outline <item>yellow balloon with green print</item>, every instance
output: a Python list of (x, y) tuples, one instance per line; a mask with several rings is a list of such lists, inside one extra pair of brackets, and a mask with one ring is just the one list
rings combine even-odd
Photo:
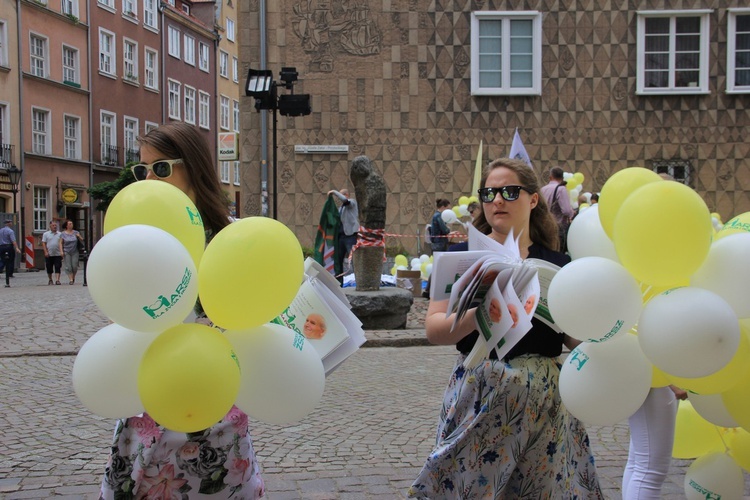
[(640, 167), (631, 167), (619, 171), (613, 174), (604, 185), (600, 193), (599, 206), (599, 216), (602, 227), (609, 238), (613, 239), (613, 230), (615, 218), (621, 206), (627, 197), (640, 187), (649, 183), (658, 182), (662, 181), (661, 177), (653, 171)]

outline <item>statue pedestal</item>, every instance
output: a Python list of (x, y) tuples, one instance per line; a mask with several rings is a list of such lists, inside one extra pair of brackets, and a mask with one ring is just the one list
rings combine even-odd
[(352, 306), (351, 310), (363, 324), (362, 328), (366, 330), (381, 330), (404, 329), (407, 321), (407, 317), (414, 300), (412, 294), (407, 290), (396, 287), (384, 287), (376, 291), (362, 291), (342, 288)]
[(383, 247), (367, 246), (363, 246), (354, 250), (352, 258), (357, 291), (376, 291), (380, 289), (380, 284), (384, 253)]

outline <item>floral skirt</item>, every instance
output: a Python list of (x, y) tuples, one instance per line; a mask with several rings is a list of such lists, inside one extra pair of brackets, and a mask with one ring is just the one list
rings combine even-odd
[(118, 421), (110, 456), (101, 488), (100, 499), (108, 500), (143, 499), (165, 500), (178, 499), (257, 499), (264, 495), (264, 486), (248, 430), (248, 416), (234, 406), (223, 420), (206, 430), (188, 434), (168, 430), (161, 427), (147, 414)]
[(587, 434), (581, 422), (571, 415), (562, 404), (558, 389), (559, 367), (555, 358), (532, 355), (520, 356), (506, 363), (501, 360), (488, 360), (469, 372), (461, 366), (465, 356), (459, 355), (450, 381), (445, 393), (439, 422), (436, 445), (409, 491), (409, 497), (435, 499), (514, 499), (518, 498), (541, 499), (603, 499)]

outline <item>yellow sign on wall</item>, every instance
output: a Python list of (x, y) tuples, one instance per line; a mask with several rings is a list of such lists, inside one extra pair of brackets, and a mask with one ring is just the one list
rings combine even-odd
[(71, 188), (67, 188), (69, 189), (65, 189), (62, 193), (61, 198), (64, 202), (69, 204), (74, 203), (78, 200), (78, 194), (76, 190)]

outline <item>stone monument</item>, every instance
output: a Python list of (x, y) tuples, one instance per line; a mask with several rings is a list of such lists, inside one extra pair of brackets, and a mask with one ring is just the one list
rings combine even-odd
[(407, 316), (413, 302), (413, 296), (409, 291), (395, 287), (380, 288), (381, 277), (385, 252), (384, 241), (386, 210), (386, 187), (383, 178), (374, 168), (369, 158), (365, 156), (358, 156), (352, 162), (350, 170), (350, 178), (354, 186), (355, 195), (359, 208), (360, 230), (356, 249), (352, 255), (356, 287), (354, 291), (344, 288), (354, 313), (363, 324), (363, 329), (400, 329), (405, 327)]

